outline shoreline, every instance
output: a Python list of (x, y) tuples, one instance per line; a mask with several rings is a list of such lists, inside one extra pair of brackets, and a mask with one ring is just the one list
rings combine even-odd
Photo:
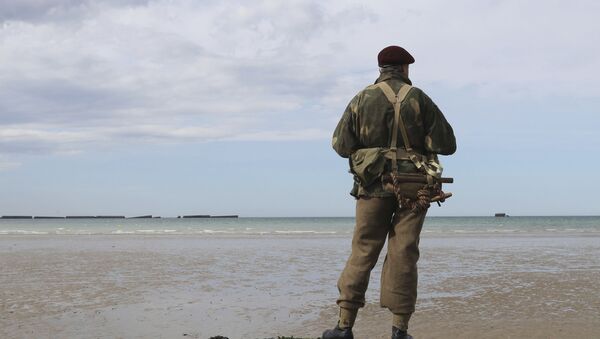
[[(347, 238), (352, 237), (352, 232), (343, 233), (300, 231), (301, 232), (293, 231), (288, 233), (282, 232), (276, 233), (272, 232), (254, 233), (230, 233), (218, 232), (198, 233), (178, 233), (174, 232), (158, 233), (145, 232), (135, 233), (40, 233), (29, 234), (0, 233), (0, 241), (3, 239), (44, 239), (77, 237), (86, 238), (126, 238), (163, 238), (167, 239), (171, 238), (208, 239), (273, 239), (308, 238), (312, 239), (325, 238)], [(455, 231), (441, 232), (428, 231), (423, 230), (420, 238), (507, 238), (514, 237), (518, 238), (523, 237), (568, 238), (587, 237), (600, 237), (600, 232), (587, 232), (583, 231), (579, 232), (566, 231), (548, 232), (507, 232), (500, 231), (492, 232), (453, 232)]]
[[(230, 338), (268, 338), (280, 335), (313, 338), (335, 323), (337, 290), (335, 284), (350, 250), (350, 235), (322, 236), (303, 235), (277, 236), (103, 235), (76, 235), (4, 236), (0, 237), (0, 264), (4, 269), (0, 281), (3, 287), (0, 291), (0, 338), (38, 337), (73, 337), (82, 338), (115, 337), (139, 338), (154, 337), (178, 337), (205, 338), (221, 334)], [(600, 235), (502, 235), (470, 236), (460, 234), (449, 236), (424, 236), (421, 243), (419, 299), (409, 332), (419, 338), (458, 337), (494, 338), (519, 337), (600, 337), (600, 298), (597, 287), (600, 276)], [(359, 313), (355, 329), (356, 338), (389, 338), (391, 314), (378, 306), (379, 280), (383, 253), (372, 274), (366, 308)]]

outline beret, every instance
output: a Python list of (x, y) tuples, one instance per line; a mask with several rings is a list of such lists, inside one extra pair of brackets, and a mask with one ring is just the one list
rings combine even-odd
[(388, 46), (380, 51), (378, 55), (378, 62), (379, 66), (386, 65), (392, 65), (411, 64), (415, 62), (415, 60), (411, 54), (403, 48), (398, 46)]

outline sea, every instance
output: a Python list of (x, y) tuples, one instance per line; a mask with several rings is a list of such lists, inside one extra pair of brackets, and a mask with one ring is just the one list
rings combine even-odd
[[(319, 236), (352, 234), (355, 220), (351, 217), (303, 217), (275, 218), (242, 217), (238, 218), (157, 218), (137, 219), (133, 218), (117, 219), (0, 219), (0, 235), (58, 235), (62, 234), (85, 235), (163, 234), (200, 235), (212, 236), (216, 235), (283, 236), (296, 235)], [(532, 233), (557, 234), (565, 233), (586, 234), (600, 234), (600, 216), (511, 216), (509, 217), (427, 217), (422, 232), (426, 234), (509, 234)]]

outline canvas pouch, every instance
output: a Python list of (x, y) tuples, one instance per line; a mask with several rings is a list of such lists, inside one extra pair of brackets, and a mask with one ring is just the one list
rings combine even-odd
[(351, 171), (359, 180), (362, 186), (366, 187), (370, 185), (382, 176), (385, 168), (386, 160), (384, 153), (389, 149), (380, 147), (374, 148), (366, 148), (355, 151), (350, 157), (350, 165)]

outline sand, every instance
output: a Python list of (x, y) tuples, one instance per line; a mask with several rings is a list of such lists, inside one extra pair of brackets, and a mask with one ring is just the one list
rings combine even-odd
[[(0, 236), (0, 338), (207, 338), (218, 334), (232, 338), (263, 338), (284, 335), (313, 338), (335, 323), (337, 290), (335, 284), (349, 251), (350, 238), (346, 236), (199, 236), (83, 235)], [(416, 338), (600, 338), (600, 237), (593, 235), (467, 235), (423, 237), (421, 249), (419, 300), (410, 331)], [(356, 338), (389, 338), (391, 314), (378, 307), (380, 263), (373, 272), (367, 297), (368, 305), (360, 312), (355, 328)]]

